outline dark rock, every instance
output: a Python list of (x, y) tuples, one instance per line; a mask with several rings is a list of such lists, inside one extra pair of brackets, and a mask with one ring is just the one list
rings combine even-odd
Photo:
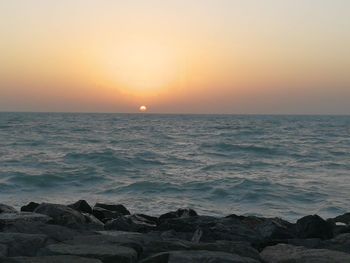
[(179, 218), (183, 218), (197, 216), (199, 215), (192, 209), (186, 208), (184, 209), (179, 209), (176, 211), (169, 212), (160, 216), (159, 219), (159, 221), (162, 221), (168, 219)]
[(112, 211), (99, 207), (94, 207), (92, 213), (95, 217), (101, 221), (101, 222), (106, 223), (106, 222), (119, 217), (123, 216), (121, 213)]
[(42, 255), (70, 255), (84, 257), (95, 258), (100, 260), (105, 263), (112, 263), (116, 262), (121, 263), (132, 263), (137, 261), (137, 252), (133, 249), (126, 247), (114, 245), (104, 245), (102, 246), (98, 244), (92, 245), (81, 245), (59, 244), (53, 244), (48, 246), (39, 253)]
[(45, 223), (51, 220), (51, 218), (45, 215), (40, 214), (36, 213), (24, 212), (18, 212), (16, 213), (1, 213), (0, 216), (0, 229), (2, 229), (10, 225), (12, 225), (18, 223), (32, 223), (36, 222)]
[(298, 246), (302, 246), (306, 248), (320, 248), (321, 244), (322, 244), (322, 240), (318, 238), (312, 238), (310, 239), (291, 239), (287, 240), (287, 243), (291, 245)]
[(193, 234), (196, 233), (196, 242), (214, 242), (217, 240), (242, 241), (246, 241), (252, 243), (260, 242), (261, 238), (257, 232), (249, 228), (238, 220), (230, 218), (218, 218), (203, 216), (198, 216), (196, 217), (181, 218), (169, 219), (165, 220), (158, 226), (158, 230), (163, 231), (173, 230), (177, 232), (189, 232)]
[(80, 231), (66, 227), (58, 225), (45, 224), (40, 222), (22, 222), (20, 221), (13, 224), (7, 226), (2, 230), (5, 232), (15, 233), (36, 234), (46, 235), (50, 239), (57, 242), (60, 242), (74, 238), (76, 236), (86, 234), (90, 234), (90, 232)]
[(68, 207), (70, 207), (78, 211), (83, 213), (87, 213), (92, 214), (92, 209), (90, 205), (84, 200), (80, 200), (72, 204), (68, 205)]
[(8, 256), (35, 256), (37, 251), (41, 248), (45, 246), (47, 240), (47, 236), (43, 235), (38, 235), (18, 233), (0, 233), (0, 244), (7, 246), (7, 252)]
[(133, 215), (131, 216), (123, 216), (116, 219), (110, 221), (105, 224), (105, 229), (108, 230), (131, 231), (132, 232), (148, 232), (152, 230), (155, 230), (157, 225), (154, 221), (150, 221), (144, 217), (137, 215)]
[(108, 234), (95, 234), (91, 235), (77, 236), (72, 239), (65, 242), (66, 244), (77, 245), (97, 245), (95, 244), (104, 245), (115, 245), (132, 248), (140, 255), (143, 251), (143, 236), (138, 233), (132, 233), (118, 232), (116, 231), (110, 235)]
[(1, 261), (1, 257), (7, 257), (8, 255), (8, 249), (7, 245), (1, 244), (0, 245), (0, 263)]
[(318, 247), (320, 248), (324, 248), (326, 249), (339, 251), (343, 252), (348, 253), (350, 254), (350, 233), (347, 233), (339, 235), (332, 239), (323, 241)]
[(0, 262), (9, 263), (102, 263), (102, 261), (95, 259), (79, 257), (75, 256), (64, 255), (62, 256), (52, 256), (32, 257), (16, 257), (8, 258), (2, 262), (0, 258)]
[(332, 225), (331, 223), (324, 220), (320, 217), (317, 215), (309, 215), (298, 220), (296, 224), (297, 234), (298, 232), (298, 237), (303, 238), (313, 238), (328, 239), (333, 237)]
[(83, 214), (83, 215), (85, 218), (87, 226), (88, 229), (101, 230), (105, 229), (104, 228), (104, 223), (102, 222), (93, 215), (89, 214)]
[(185, 263), (189, 262), (194, 263), (201, 263), (205, 262), (216, 263), (258, 263), (259, 261), (249, 258), (242, 257), (235, 254), (225, 253), (226, 252), (196, 250), (198, 251), (173, 251), (157, 254), (139, 262), (146, 263)]
[(338, 216), (334, 218), (328, 220), (334, 223), (340, 222), (346, 224), (346, 225), (350, 225), (350, 213), (345, 213), (345, 214)]
[(21, 211), (24, 212), (33, 212), (39, 205), (39, 204), (35, 202), (31, 202), (26, 205), (21, 207)]
[(120, 204), (110, 204), (96, 203), (94, 207), (98, 207), (103, 208), (107, 210), (117, 212), (122, 215), (129, 215), (131, 214), (127, 208), (126, 210), (126, 207)]
[(17, 210), (11, 206), (9, 206), (5, 204), (0, 204), (0, 213), (17, 213)]
[(289, 245), (284, 244), (280, 244), (275, 246), (265, 248), (260, 255), (265, 263), (271, 263), (331, 263), (341, 263), (350, 262), (350, 255), (342, 252), (335, 251), (324, 249), (308, 249), (308, 248)]
[(38, 206), (33, 212), (38, 213), (46, 215), (52, 218), (51, 223), (61, 225), (72, 227), (80, 227), (84, 224), (87, 223), (86, 218), (79, 212), (69, 207), (63, 205), (55, 204), (43, 203)]

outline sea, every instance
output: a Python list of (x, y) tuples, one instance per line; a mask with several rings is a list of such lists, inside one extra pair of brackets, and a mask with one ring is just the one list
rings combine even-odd
[(0, 203), (10, 204), (18, 208), (30, 201), (68, 204), (83, 198), (91, 203), (103, 202), (124, 204), (132, 213), (145, 213), (151, 215), (158, 215), (178, 208), (189, 207), (203, 215), (222, 216), (231, 214), (279, 217), (293, 221), (305, 215), (316, 214), (328, 218), (350, 211), (350, 116), (224, 115), (171, 115), (149, 114), (25, 113), (0, 113)]

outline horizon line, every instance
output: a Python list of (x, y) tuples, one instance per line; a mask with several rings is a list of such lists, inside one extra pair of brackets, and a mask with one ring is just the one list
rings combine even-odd
[(221, 115), (244, 116), (343, 116), (345, 117), (350, 116), (350, 113), (198, 113), (184, 112), (186, 113), (181, 112), (177, 113), (178, 112), (136, 112), (138, 111), (132, 112), (104, 112), (82, 111), (1, 111), (0, 109), (0, 113), (25, 113), (60, 114), (118, 114), (122, 115), (123, 114), (128, 115), (126, 114), (143, 115)]

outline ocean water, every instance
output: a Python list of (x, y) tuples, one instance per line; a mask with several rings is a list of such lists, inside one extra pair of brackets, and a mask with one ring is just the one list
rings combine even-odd
[(291, 221), (308, 214), (318, 213), (326, 218), (350, 211), (350, 116), (250, 116), (228, 115), (164, 115), (142, 114), (76, 114), (44, 113), (0, 113), (0, 202), (11, 204), (18, 207), (30, 201), (64, 203), (84, 199), (92, 203), (99, 201), (122, 203), (132, 211), (156, 215), (181, 207), (192, 207), (200, 214), (221, 216), (233, 213), (283, 217)]

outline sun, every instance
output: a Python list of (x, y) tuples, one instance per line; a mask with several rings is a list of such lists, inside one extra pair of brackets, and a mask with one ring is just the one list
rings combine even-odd
[(147, 111), (147, 107), (144, 105), (143, 105), (139, 107), (140, 112), (146, 112)]

